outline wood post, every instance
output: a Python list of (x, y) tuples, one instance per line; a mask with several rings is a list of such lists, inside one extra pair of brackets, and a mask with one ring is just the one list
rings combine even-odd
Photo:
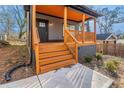
[(32, 40), (33, 44), (32, 42), (33, 46), (34, 49), (35, 36), (36, 38), (35, 33), (34, 31), (36, 30), (36, 6), (34, 4), (32, 7)]
[(108, 45), (109, 45), (107, 40), (106, 43), (106, 53), (108, 56)]
[(94, 17), (94, 41), (96, 44), (96, 19)]
[(76, 63), (78, 63), (78, 44), (75, 44), (75, 55)]
[(36, 58), (35, 56), (36, 68), (36, 74), (38, 75), (40, 73), (40, 69), (39, 58), (39, 47), (38, 43), (35, 47), (35, 54)]
[(84, 44), (85, 40), (85, 14), (81, 15), (83, 16), (82, 19), (82, 41)]
[(35, 53), (36, 59), (35, 57), (36, 67), (36, 74), (39, 74), (40, 73), (39, 60), (39, 46), (37, 42), (36, 44), (36, 36), (37, 38), (36, 33), (36, 6), (34, 4), (32, 7), (32, 40), (33, 44), (32, 42), (33, 46), (34, 51), (35, 49)]
[(64, 10), (64, 42), (65, 44), (67, 37), (66, 39), (65, 30), (67, 30), (67, 7), (65, 5)]

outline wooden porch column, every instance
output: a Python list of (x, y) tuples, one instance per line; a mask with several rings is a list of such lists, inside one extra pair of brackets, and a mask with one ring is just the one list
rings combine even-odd
[(34, 4), (32, 7), (32, 40), (33, 44), (32, 42), (33, 46), (33, 50), (35, 51), (35, 54), (36, 58), (35, 56), (36, 60), (35, 58), (36, 66), (36, 74), (39, 74), (40, 73), (39, 62), (39, 47), (38, 42), (36, 38), (37, 38), (36, 29), (36, 6)]
[(85, 14), (81, 15), (83, 16), (82, 19), (82, 41), (84, 44), (85, 40)]
[(34, 49), (35, 36), (35, 32), (34, 32), (36, 29), (36, 6), (34, 4), (32, 7), (32, 43), (33, 41), (32, 45), (33, 43), (33, 47)]
[(96, 44), (96, 18), (94, 18), (94, 41)]
[(67, 7), (65, 5), (64, 10), (64, 42), (65, 44), (66, 40), (65, 30), (67, 30)]

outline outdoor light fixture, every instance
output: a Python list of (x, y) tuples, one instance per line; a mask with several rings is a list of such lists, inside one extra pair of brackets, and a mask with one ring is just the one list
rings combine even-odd
[(49, 26), (53, 26), (53, 23), (51, 22), (49, 22)]

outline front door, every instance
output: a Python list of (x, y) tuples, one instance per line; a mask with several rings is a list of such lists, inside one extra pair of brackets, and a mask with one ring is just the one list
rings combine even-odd
[(37, 19), (37, 29), (39, 33), (40, 42), (42, 43), (43, 42), (47, 42), (48, 40), (48, 21), (47, 20)]

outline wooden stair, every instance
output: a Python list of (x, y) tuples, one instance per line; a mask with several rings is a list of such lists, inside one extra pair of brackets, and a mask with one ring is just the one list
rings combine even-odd
[(43, 43), (45, 44), (40, 44), (39, 49), (39, 61), (40, 69), (40, 73), (44, 73), (52, 70), (58, 69), (62, 67), (68, 66), (76, 63), (75, 58), (74, 60), (73, 56), (64, 44), (65, 43), (48, 43), (50, 44), (46, 43), (47, 44)]

